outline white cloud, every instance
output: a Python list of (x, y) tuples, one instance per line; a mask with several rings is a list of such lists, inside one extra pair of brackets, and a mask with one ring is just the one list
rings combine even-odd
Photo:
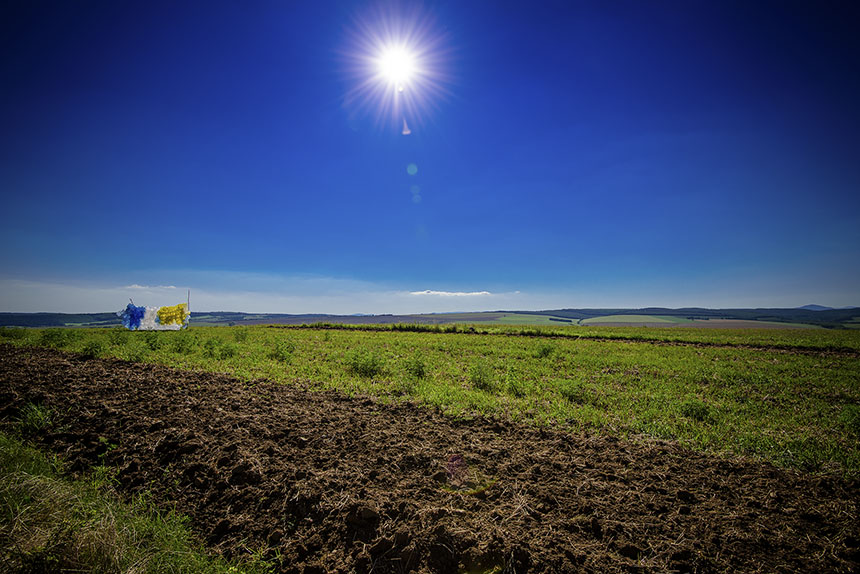
[(149, 286), (136, 284), (133, 284), (123, 287), (124, 289), (145, 290), (151, 290), (172, 289), (176, 289), (176, 287), (172, 285), (160, 286)]
[(491, 292), (486, 291), (468, 292), (453, 292), (445, 291), (425, 290), (423, 291), (418, 291), (410, 292), (410, 295), (417, 296), (430, 296), (453, 297), (465, 297), (488, 296), (494, 296)]

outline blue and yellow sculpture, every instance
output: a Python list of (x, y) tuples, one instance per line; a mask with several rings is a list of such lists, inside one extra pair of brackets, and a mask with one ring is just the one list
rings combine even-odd
[(123, 326), (131, 330), (179, 330), (187, 327), (190, 319), (190, 312), (186, 303), (171, 306), (157, 307), (150, 307), (136, 306), (132, 301), (125, 309), (117, 313), (121, 320)]

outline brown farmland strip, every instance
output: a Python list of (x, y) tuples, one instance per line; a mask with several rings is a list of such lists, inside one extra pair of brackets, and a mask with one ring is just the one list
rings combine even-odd
[[(831, 476), (813, 476), (741, 460), (728, 460), (693, 452), (669, 442), (633, 441), (541, 429), (486, 419), (456, 420), (410, 404), (388, 405), (329, 392), (312, 392), (262, 381), (250, 385), (225, 376), (110, 360), (86, 360), (56, 351), (0, 345), (0, 422), (10, 427), (23, 404), (36, 401), (57, 411), (58, 419), (50, 431), (34, 440), (65, 457), (74, 472), (102, 462), (119, 468), (120, 490), (128, 494), (150, 489), (157, 500), (191, 516), (191, 526), (213, 550), (232, 556), (263, 545), (279, 550), (283, 572), (442, 572), (499, 567), (507, 572), (720, 572), (851, 572), (860, 567), (860, 529), (857, 518), (858, 483)], [(477, 496), (449, 492), (449, 474), (455, 454), (494, 484)]]

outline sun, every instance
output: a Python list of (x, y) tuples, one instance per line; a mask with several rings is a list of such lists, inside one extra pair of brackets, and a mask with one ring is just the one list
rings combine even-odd
[(399, 92), (403, 92), (406, 88), (410, 80), (418, 73), (418, 69), (416, 56), (403, 46), (391, 46), (383, 48), (376, 62), (379, 74), (391, 87)]
[(451, 79), (447, 71), (451, 50), (447, 34), (438, 32), (435, 20), (427, 13), (417, 9), (407, 13), (399, 12), (390, 7), (356, 16), (347, 32), (347, 42), (341, 51), (348, 75), (352, 77), (352, 84), (344, 98), (344, 106), (356, 111), (375, 112), (377, 124), (387, 124), (397, 128), (404, 136), (413, 132), (409, 126), (422, 124), (428, 111), (438, 107), (440, 101), (450, 96)]

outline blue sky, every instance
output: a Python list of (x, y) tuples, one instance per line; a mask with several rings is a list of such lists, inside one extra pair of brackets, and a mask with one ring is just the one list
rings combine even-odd
[[(18, 2), (0, 7), (0, 311), (102, 311), (121, 308), (130, 296), (139, 304), (173, 304), (190, 288), (195, 309), (284, 312), (379, 313), (575, 307), (860, 305), (860, 46), (857, 8), (850, 2), (373, 2)], [(421, 69), (400, 95), (374, 84), (374, 39), (402, 40), (411, 37)], [(413, 104), (392, 113), (380, 106), (395, 99)]]

